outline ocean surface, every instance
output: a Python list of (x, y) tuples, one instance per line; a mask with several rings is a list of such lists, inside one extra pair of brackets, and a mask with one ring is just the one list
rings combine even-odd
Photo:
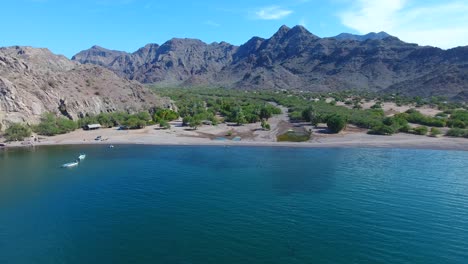
[[(326, 149), (250, 147), (140, 146), (120, 146), (110, 149), (105, 146), (58, 146), (30, 149), (0, 150), (0, 263), (204, 263), (402, 263), (423, 264), (468, 263), (468, 152), (395, 149)], [(77, 168), (64, 169), (59, 166), (76, 158), (81, 151), (88, 156)]]

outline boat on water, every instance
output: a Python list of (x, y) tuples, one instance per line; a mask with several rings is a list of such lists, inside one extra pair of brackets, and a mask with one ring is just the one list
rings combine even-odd
[(79, 162), (77, 161), (72, 162), (66, 163), (61, 166), (63, 168), (69, 168), (78, 166)]
[(78, 156), (78, 160), (80, 161), (85, 159), (86, 158), (86, 154), (81, 154)]

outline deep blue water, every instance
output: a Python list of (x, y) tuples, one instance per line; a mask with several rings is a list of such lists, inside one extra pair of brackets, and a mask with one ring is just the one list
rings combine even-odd
[[(103, 146), (60, 146), (31, 149), (13, 149), (0, 151), (0, 263), (280, 263), (468, 263), (468, 152), (394, 149), (333, 149), (226, 147), (120, 146), (110, 149)], [(61, 164), (73, 160), (81, 151), (87, 154), (86, 160), (75, 169), (60, 169)]]

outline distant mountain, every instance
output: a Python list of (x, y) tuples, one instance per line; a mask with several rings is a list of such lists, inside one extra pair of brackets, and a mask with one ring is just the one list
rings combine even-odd
[(387, 33), (382, 31), (383, 32), (376, 33), (372, 32), (365, 35), (356, 35), (348, 33), (342, 33), (332, 38), (339, 40), (354, 40), (358, 41), (373, 40), (382, 40), (388, 37), (393, 37)]
[(292, 27), (282, 26), (270, 39), (254, 37), (241, 46), (235, 46), (225, 42), (208, 44), (196, 39), (173, 39), (160, 46), (156, 44), (150, 44), (133, 53), (106, 50), (96, 46), (75, 55), (72, 59), (85, 64), (98, 64), (106, 67), (123, 77), (141, 82), (165, 86), (221, 86), (229, 88), (264, 89), (295, 89), (317, 91), (331, 91), (353, 89), (372, 91), (397, 92), (407, 95), (433, 96), (440, 95), (459, 100), (468, 100), (468, 47), (461, 47), (448, 50), (406, 43), (383, 32), (357, 36), (343, 33), (334, 38), (319, 38), (300, 26)]
[[(0, 48), (0, 123), (4, 129), (9, 123), (18, 122), (36, 123), (44, 112), (52, 112), (76, 119), (77, 117), (88, 114), (94, 114), (119, 110), (134, 111), (155, 106), (163, 107), (171, 104), (168, 99), (159, 98), (140, 83), (119, 77), (113, 72), (103, 67), (92, 65), (82, 65), (64, 57), (52, 54), (49, 50), (18, 46), (16, 47)], [(95, 53), (96, 58), (102, 58), (103, 53)], [(103, 65), (109, 62), (103, 60)]]

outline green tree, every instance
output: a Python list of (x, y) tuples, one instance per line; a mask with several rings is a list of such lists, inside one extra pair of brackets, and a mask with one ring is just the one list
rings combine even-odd
[(26, 138), (31, 136), (31, 129), (27, 126), (22, 124), (16, 123), (14, 123), (7, 128), (4, 135), (7, 141), (21, 141), (25, 139)]
[(104, 127), (112, 127), (114, 125), (114, 121), (112, 119), (111, 115), (106, 113), (100, 113), (96, 118), (98, 123)]
[(197, 117), (193, 117), (190, 121), (189, 126), (195, 130), (199, 127), (202, 123), (201, 119)]
[[(74, 121), (64, 117), (58, 117), (51, 113), (46, 113), (42, 116), (39, 124), (33, 128), (35, 132), (41, 135), (52, 136), (60, 134), (68, 133), (75, 130), (79, 125)], [(78, 122), (81, 124), (83, 122)]]
[(154, 121), (157, 122), (162, 119), (168, 121), (172, 121), (177, 119), (178, 117), (179, 119), (179, 114), (176, 112), (170, 109), (159, 109), (154, 113), (153, 118)]
[(127, 119), (127, 120), (123, 122), (123, 125), (130, 129), (136, 129), (140, 128), (140, 119), (136, 118), (138, 117), (131, 117)]
[(189, 116), (185, 116), (182, 121), (182, 125), (184, 126), (188, 126), (192, 120), (193, 119), (192, 116), (191, 116), (187, 115)]
[(346, 120), (343, 116), (339, 115), (333, 115), (327, 119), (327, 126), (330, 132), (333, 133), (338, 133), (345, 128), (346, 124)]
[(130, 115), (128, 113), (124, 112), (115, 112), (111, 114), (111, 117), (114, 123), (114, 125), (121, 126), (119, 125), (124, 125), (124, 124), (129, 117)]
[(59, 128), (58, 127), (56, 123), (56, 118), (54, 114), (50, 113), (46, 113), (42, 115), (40, 122), (37, 126), (34, 127), (35, 132), (39, 134), (40, 135), (51, 136), (55, 135), (60, 134)]
[[(152, 118), (150, 114), (146, 111), (142, 111), (138, 113), (137, 112), (136, 117), (140, 120), (142, 120), (146, 122), (152, 120)], [(146, 123), (145, 124), (146, 126)]]
[(236, 107), (232, 113), (232, 118), (230, 119), (238, 125), (241, 125), (247, 123), (246, 117), (245, 116), (241, 107)]
[(265, 104), (260, 110), (259, 117), (260, 119), (264, 119), (268, 120), (272, 115), (273, 114), (270, 107), (269, 109)]
[(310, 122), (314, 119), (315, 113), (314, 108), (312, 106), (308, 106), (307, 108), (302, 111), (302, 117), (306, 122)]
[(62, 117), (56, 118), (56, 121), (55, 121), (58, 128), (59, 133), (63, 134), (64, 133), (68, 133), (73, 131), (77, 129), (77, 123), (72, 120)]

